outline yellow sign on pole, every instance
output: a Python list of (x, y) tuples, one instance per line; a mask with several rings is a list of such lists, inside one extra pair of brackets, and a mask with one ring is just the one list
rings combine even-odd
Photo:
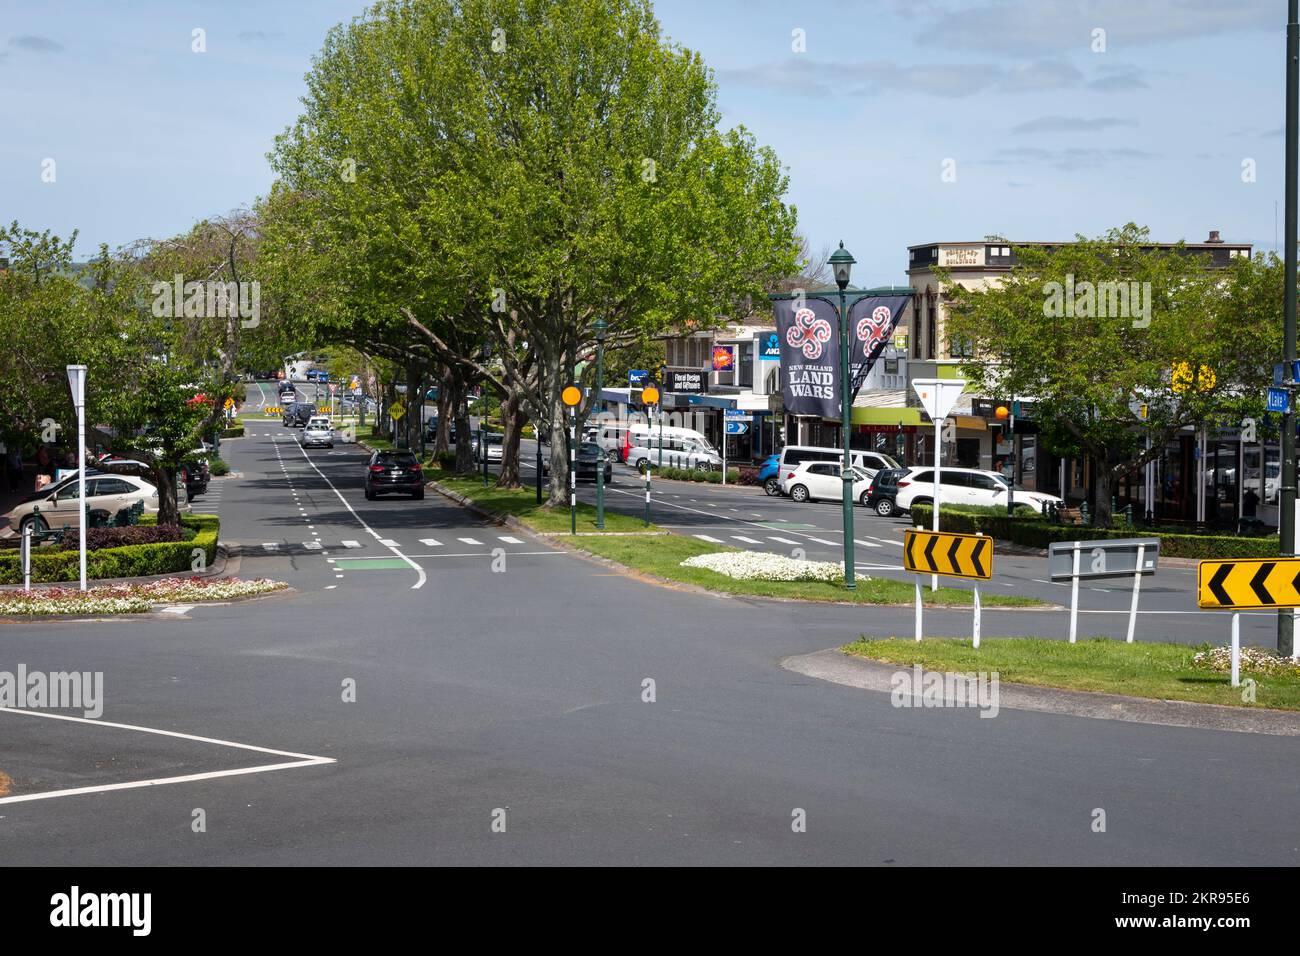
[(235, 403), (232, 397), (228, 397), (225, 401), (224, 406), (226, 409), (230, 409), (234, 407)]
[(400, 420), (406, 411), (405, 407), (399, 402), (391, 406), (388, 413), (394, 421)]
[(575, 386), (572, 385), (565, 388), (562, 393), (562, 400), (566, 406), (573, 407), (577, 405), (581, 400), (581, 391)]
[(909, 529), (905, 532), (904, 570), (919, 574), (935, 574), (988, 580), (992, 577), (993, 553), (992, 539), (983, 535), (963, 534)]
[(645, 387), (642, 391), (642, 403), (646, 405), (653, 405), (659, 402), (660, 394), (657, 388), (652, 385)]
[(1274, 559), (1204, 560), (1198, 564), (1198, 606), (1204, 609), (1235, 609), (1290, 608), (1300, 607), (1300, 558), (1278, 558)]

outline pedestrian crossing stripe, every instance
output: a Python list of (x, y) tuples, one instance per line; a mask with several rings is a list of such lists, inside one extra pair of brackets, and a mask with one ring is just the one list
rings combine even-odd
[(722, 544), (721, 539), (702, 534), (695, 534), (694, 537), (707, 542), (712, 543)]
[(359, 541), (353, 540), (343, 540), (341, 543), (343, 547), (348, 548), (359, 548), (362, 546)]
[(1291, 608), (1300, 607), (1300, 558), (1279, 558), (1218, 561), (1204, 560), (1198, 564), (1198, 606), (1207, 609)]
[(383, 539), (379, 539), (378, 543), (383, 546), (396, 548), (401, 546), (394, 540), (385, 538)]
[(988, 536), (909, 529), (905, 532), (904, 569), (916, 573), (966, 577), (987, 580), (992, 576), (993, 541)]
[(499, 536), (499, 540), (506, 543), (515, 544), (523, 544), (524, 542), (518, 538), (510, 536)]
[(423, 539), (420, 539), (420, 543), (426, 546), (433, 547), (442, 546), (440, 541), (430, 538)]
[(456, 539), (467, 544), (473, 545), (477, 545), (482, 546), (482, 542), (474, 538), (470, 537), (461, 537)]

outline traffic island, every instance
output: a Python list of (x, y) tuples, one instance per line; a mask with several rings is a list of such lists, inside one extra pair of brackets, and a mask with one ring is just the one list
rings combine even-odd
[[(1071, 644), (1066, 641), (1031, 637), (986, 637), (976, 649), (968, 639), (927, 638), (919, 642), (903, 638), (872, 639), (863, 637), (838, 649), (845, 656), (897, 667), (920, 666), (924, 671), (997, 674), (1000, 683), (1103, 694), (1165, 702), (1185, 702), (1248, 710), (1300, 711), (1300, 666), (1263, 651), (1244, 655), (1240, 686), (1233, 688), (1226, 655), (1207, 644), (1196, 647), (1172, 643), (1124, 642), (1098, 636)], [(1300, 714), (1289, 718), (1300, 734)]]
[[(570, 532), (570, 511), (569, 507), (549, 508), (536, 502), (535, 488), (505, 489), (492, 484), (484, 485), (481, 477), (453, 477), (444, 472), (434, 471), (432, 489), (489, 517), (508, 523), (517, 522), (518, 527), (541, 534), (551, 535)], [(596, 528), (596, 508), (580, 501), (577, 506), (577, 532), (584, 536), (605, 534), (646, 534), (663, 535), (664, 531), (652, 524), (647, 527), (643, 520), (606, 509), (604, 530)]]
[(230, 601), (260, 596), (288, 588), (287, 583), (266, 579), (205, 578), (196, 576), (187, 578), (171, 578), (141, 583), (129, 583), (95, 586), (83, 591), (75, 587), (53, 587), (11, 590), (0, 593), (0, 617), (30, 619), (36, 617), (66, 617), (72, 615), (109, 615), (146, 613), (158, 606)]

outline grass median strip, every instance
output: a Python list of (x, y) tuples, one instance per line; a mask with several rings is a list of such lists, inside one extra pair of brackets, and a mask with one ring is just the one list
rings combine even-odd
[(1209, 644), (1196, 647), (1170, 643), (1124, 642), (1098, 637), (1071, 644), (1065, 641), (1028, 637), (984, 638), (978, 650), (965, 638), (928, 638), (922, 641), (893, 637), (886, 639), (860, 639), (841, 648), (848, 655), (905, 666), (916, 664), (933, 671), (997, 672), (1001, 681), (1047, 687), (1118, 694), (1154, 699), (1291, 710), (1300, 710), (1300, 674), (1241, 673), (1243, 686), (1232, 688), (1229, 675), (1193, 663), (1196, 653), (1208, 650)]
[[(536, 503), (535, 488), (501, 489), (490, 483), (485, 488), (481, 478), (453, 477), (439, 470), (431, 470), (426, 474), (441, 485), (466, 497), (485, 510), (515, 517), (537, 532), (566, 532), (570, 530), (570, 513), (568, 507), (548, 509)], [(661, 531), (653, 523), (647, 528), (642, 520), (606, 509), (604, 530), (610, 532)], [(596, 509), (591, 505), (579, 502), (577, 508), (577, 531), (582, 532), (595, 532)]]

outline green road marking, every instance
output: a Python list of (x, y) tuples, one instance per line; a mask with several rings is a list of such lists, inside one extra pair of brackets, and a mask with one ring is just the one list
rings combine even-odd
[(366, 570), (389, 569), (402, 569), (411, 567), (408, 563), (400, 559), (394, 558), (361, 558), (353, 559), (339, 558), (335, 563), (340, 570)]
[(817, 526), (804, 523), (780, 521), (772, 521), (770, 522), (755, 522), (759, 526), (771, 530), (778, 530), (776, 531), (789, 530), (795, 531), (802, 530), (817, 530)]

